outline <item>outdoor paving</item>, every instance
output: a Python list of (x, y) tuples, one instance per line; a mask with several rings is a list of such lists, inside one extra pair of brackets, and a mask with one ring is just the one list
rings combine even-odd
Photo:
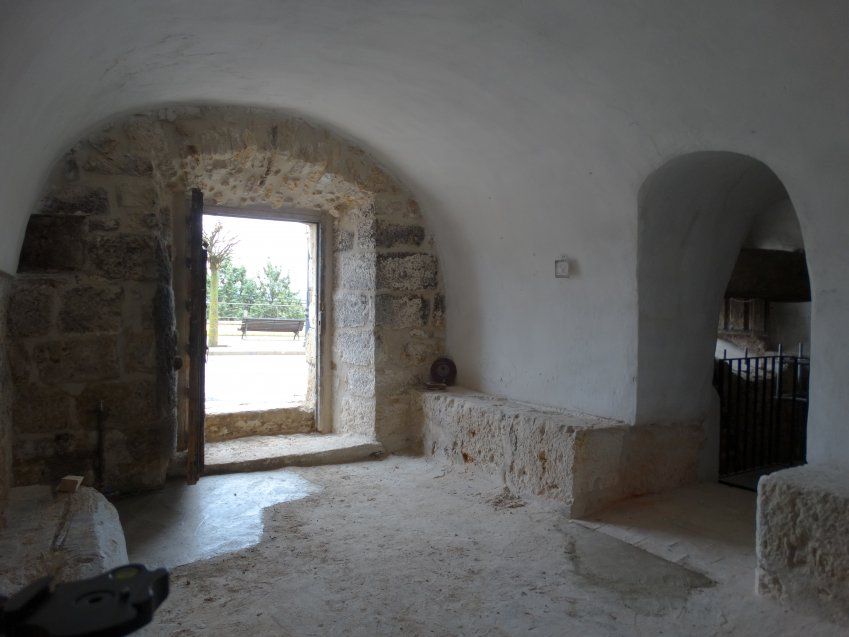
[(206, 365), (206, 413), (229, 413), (248, 410), (271, 409), (296, 405), (304, 402), (306, 393), (308, 368), (304, 351), (303, 339), (293, 341), (290, 334), (287, 338), (273, 338), (249, 337), (243, 341), (238, 337), (221, 337), (219, 347), (211, 347)]

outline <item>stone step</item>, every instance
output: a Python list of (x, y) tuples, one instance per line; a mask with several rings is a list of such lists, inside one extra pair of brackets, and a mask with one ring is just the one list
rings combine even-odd
[(283, 436), (250, 436), (227, 441), (207, 443), (205, 447), (205, 475), (266, 470), (292, 466), (311, 466), (347, 463), (380, 458), (385, 454), (382, 444), (369, 437), (349, 434), (298, 434)]

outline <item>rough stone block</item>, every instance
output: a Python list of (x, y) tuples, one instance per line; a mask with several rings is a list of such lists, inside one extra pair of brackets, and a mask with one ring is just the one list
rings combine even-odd
[(418, 295), (395, 296), (387, 294), (377, 294), (375, 301), (375, 325), (397, 328), (408, 328), (421, 327), (427, 325), (430, 313), (430, 305), (428, 300)]
[(849, 481), (845, 470), (835, 467), (807, 465), (773, 473), (762, 478), (758, 485), (757, 538), (757, 588), (759, 593), (776, 599), (800, 611), (815, 614), (845, 626), (849, 626)]
[(315, 431), (315, 415), (314, 411), (299, 406), (257, 411), (245, 411), (233, 413), (211, 414), (206, 415), (204, 427), (205, 441), (212, 442), (230, 440), (247, 436), (262, 435), (288, 435), (302, 433), (309, 433)]
[(433, 289), (438, 285), (437, 262), (433, 255), (421, 253), (387, 253), (377, 255), (376, 274), (376, 285), (377, 289), (398, 290), (416, 290)]
[(341, 408), (334, 418), (335, 428), (341, 433), (354, 433), (373, 436), (375, 431), (375, 403), (373, 399), (350, 396), (345, 396), (341, 402)]
[(91, 218), (88, 223), (90, 231), (95, 232), (99, 231), (106, 232), (116, 231), (116, 230), (120, 229), (120, 220), (116, 218)]
[(356, 221), (356, 245), (360, 248), (366, 250), (373, 250), (375, 246), (376, 234), (376, 223), (373, 214), (358, 211)]
[(70, 337), (66, 339), (37, 344), (34, 348), (33, 355), (40, 379), (47, 384), (69, 383), (111, 379), (119, 375), (118, 349), (116, 336), (89, 336), (87, 337)]
[(13, 421), (16, 434), (27, 434), (50, 433), (75, 427), (75, 423), (72, 417), (73, 400), (71, 396), (60, 389), (32, 383), (27, 383), (16, 386), (13, 410)]
[(373, 398), (375, 394), (375, 373), (372, 369), (362, 366), (350, 366), (342, 370), (342, 385), (347, 395), (363, 398)]
[(59, 324), (62, 331), (70, 333), (79, 333), (101, 331), (119, 331), (121, 324), (123, 293), (122, 287), (115, 285), (94, 286), (90, 285), (80, 285), (65, 290), (62, 295), (59, 316)]
[(133, 331), (125, 333), (124, 338), (124, 362), (125, 370), (129, 372), (153, 372), (156, 368), (156, 334), (151, 330), (144, 330), (142, 331)]
[(437, 328), (441, 328), (444, 327), (445, 321), (445, 298), (444, 294), (440, 293), (434, 296), (433, 305), (432, 325)]
[(108, 453), (104, 470), (105, 489), (114, 492), (135, 491), (160, 487), (165, 479), (168, 465), (173, 449), (173, 430), (164, 426), (154, 427), (149, 426), (129, 430), (107, 429), (105, 444)]
[(13, 401), (11, 375), (9, 368), (9, 361), (6, 355), (8, 343), (6, 332), (7, 309), (12, 287), (12, 279), (0, 273), (0, 528), (4, 527), (5, 519), (4, 513), (9, 490), (12, 483), (12, 455), (11, 450), (12, 428), (12, 405)]
[(339, 288), (351, 290), (373, 290), (375, 286), (375, 267), (374, 256), (366, 253), (346, 253), (339, 256), (337, 260), (337, 279)]
[(349, 230), (341, 229), (335, 233), (335, 240), (334, 249), (336, 253), (346, 252), (352, 249), (354, 244), (354, 233)]
[(365, 327), (370, 320), (370, 303), (369, 299), (365, 294), (346, 292), (339, 292), (334, 299), (334, 320), (335, 326), (339, 328), (354, 327)]
[(58, 215), (32, 215), (29, 220), (21, 252), (18, 272), (59, 271), (80, 270), (85, 262), (85, 246), (86, 218), (82, 216)]
[(421, 453), (421, 441), (420, 432), (410, 428), (410, 394), (405, 394), (386, 399), (379, 400), (377, 404), (375, 421), (376, 435), (388, 453)]
[(95, 188), (78, 185), (64, 188), (45, 197), (40, 206), (40, 213), (46, 215), (61, 215), (76, 214), (99, 215), (109, 213), (109, 204), (107, 192), (102, 188)]
[(89, 262), (89, 268), (92, 273), (112, 279), (125, 280), (155, 280), (158, 276), (158, 262), (155, 242), (152, 237), (130, 234), (116, 234), (112, 235), (90, 237), (87, 246)]
[(155, 194), (151, 183), (147, 180), (140, 182), (132, 182), (122, 183), (117, 187), (116, 198), (119, 206), (129, 208), (138, 208), (151, 209), (155, 204)]
[(8, 360), (11, 376), (15, 383), (22, 383), (30, 380), (33, 374), (34, 369), (32, 363), (32, 359), (27, 349), (23, 343), (19, 342), (12, 342), (7, 347)]
[(112, 175), (139, 176), (151, 176), (153, 167), (150, 159), (140, 156), (117, 152), (112, 152), (101, 154), (91, 154), (83, 165), (84, 170), (90, 173)]
[(344, 363), (356, 365), (371, 365), (374, 361), (374, 336), (372, 332), (368, 331), (337, 331), (334, 338), (334, 352), (338, 360)]
[(56, 291), (49, 285), (43, 285), (35, 281), (20, 280), (15, 286), (10, 299), (8, 314), (8, 326), (9, 334), (14, 337), (21, 337), (42, 336), (48, 334), (52, 326), (52, 319), (56, 302)]
[(379, 248), (392, 248), (396, 246), (419, 246), (424, 242), (425, 236), (425, 229), (420, 225), (404, 225), (395, 223), (382, 219), (376, 220), (375, 237), (375, 245)]
[(78, 397), (76, 401), (76, 416), (79, 423), (86, 427), (95, 428), (99, 412), (106, 428), (110, 430), (126, 430), (157, 423), (163, 415), (156, 407), (156, 388), (152, 379), (89, 384)]

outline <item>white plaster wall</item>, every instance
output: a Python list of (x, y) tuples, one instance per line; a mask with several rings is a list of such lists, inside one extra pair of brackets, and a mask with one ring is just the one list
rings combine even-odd
[(755, 217), (748, 235), (744, 243), (744, 247), (748, 248), (793, 251), (805, 249), (803, 236), (794, 207), (788, 198), (778, 202), (762, 213)]
[[(462, 384), (482, 390), (633, 421), (636, 413), (637, 335), (637, 191), (650, 172), (678, 154), (697, 150), (730, 150), (758, 158), (778, 173), (799, 213), (814, 288), (811, 459), (849, 461), (849, 393), (849, 341), (842, 336), (849, 317), (849, 267), (846, 260), (849, 146), (848, 5), (841, 0), (759, 2), (755, 0), (538, 1), (482, 0), (426, 2), (403, 0), (285, 2), (279, 0), (93, 1), (0, 1), (0, 270), (14, 271), (26, 221), (50, 165), (71, 142), (106, 117), (145, 105), (184, 100), (248, 103), (287, 109), (335, 128), (366, 147), (412, 188), (435, 232), (447, 292), (449, 353), (457, 360)], [(573, 278), (554, 280), (552, 261), (563, 252), (575, 261)]]
[(801, 342), (803, 350), (803, 355), (808, 355), (810, 351), (810, 334), (811, 304), (806, 302), (799, 303), (769, 303), (769, 318), (768, 322), (769, 340), (773, 347), (777, 348), (779, 344), (783, 346), (784, 350), (789, 353), (796, 353)]

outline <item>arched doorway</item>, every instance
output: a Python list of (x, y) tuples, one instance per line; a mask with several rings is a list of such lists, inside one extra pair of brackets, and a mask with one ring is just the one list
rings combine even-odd
[(412, 194), (362, 150), (338, 136), (297, 118), (251, 107), (184, 107), (148, 111), (116, 120), (76, 143), (57, 163), (47, 184), (39, 211), (31, 217), (12, 294), (12, 342), (20, 354), (13, 363), (16, 386), (14, 469), (17, 484), (51, 483), (66, 473), (79, 473), (106, 492), (137, 491), (162, 485), (185, 419), (186, 401), (185, 366), (176, 372), (174, 359), (184, 353), (189, 334), (183, 310), (188, 299), (185, 273), (187, 193), (196, 188), (211, 205), (313, 216), (327, 227), (322, 243), (326, 284), (319, 315), (326, 330), (322, 393), (324, 417), (317, 430), (371, 437), (390, 452), (417, 448), (420, 437), (408, 418), (409, 389), (424, 378), (433, 359), (442, 351), (444, 304), (433, 241)]
[(636, 423), (702, 422), (706, 439), (700, 463), (700, 478), (714, 481), (720, 473), (720, 403), (713, 384), (712, 361), (717, 350), (717, 323), (735, 266), (747, 240), (762, 240), (765, 227), (780, 235), (782, 209), (792, 205), (782, 182), (767, 165), (751, 157), (733, 152), (701, 151), (676, 157), (655, 170), (644, 182), (639, 192), (638, 243), (638, 362)]
[(807, 413), (809, 391), (811, 291), (801, 230), (792, 203), (786, 197), (754, 217), (726, 289), (719, 318), (714, 383), (720, 400), (719, 415), (720, 420), (719, 479), (726, 484), (756, 491), (759, 478), (779, 469), (804, 464), (806, 459)]

